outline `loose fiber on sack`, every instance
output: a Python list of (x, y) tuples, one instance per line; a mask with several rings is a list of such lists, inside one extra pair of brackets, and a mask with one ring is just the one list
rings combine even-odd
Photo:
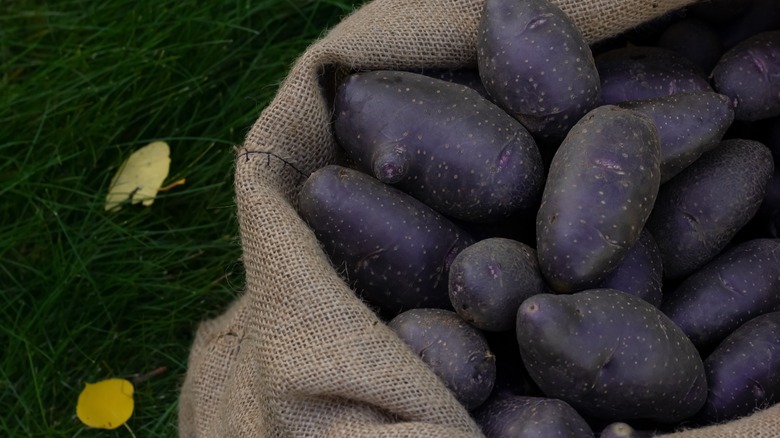
[[(373, 0), (348, 17), (299, 57), (272, 103), (261, 114), (237, 154), (235, 187), (246, 277), (246, 291), (220, 317), (200, 324), (192, 349), (180, 399), (179, 432), (181, 437), (275, 437), (279, 436), (382, 437), (480, 437), (479, 429), (437, 377), (357, 298), (329, 262), (313, 234), (295, 211), (296, 191), (308, 174), (337, 158), (339, 152), (330, 130), (330, 109), (322, 85), (324, 73), (338, 69), (411, 69), (474, 66), (476, 61), (476, 31), (483, 0)], [(591, 43), (688, 4), (692, 0), (554, 0), (577, 24)], [(780, 407), (776, 407), (724, 425), (666, 435), (674, 438), (780, 437)]]

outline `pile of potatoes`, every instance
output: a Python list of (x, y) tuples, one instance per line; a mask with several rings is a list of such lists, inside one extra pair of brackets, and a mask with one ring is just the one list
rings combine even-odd
[(454, 71), (360, 71), (349, 75), (335, 91), (333, 132), (349, 160), (323, 167), (309, 176), (301, 189), (297, 206), (338, 270), (361, 297), (436, 374), (470, 412), (488, 437), (550, 437), (636, 436), (727, 421), (780, 401), (780, 179), (773, 163), (780, 152), (780, 4), (776, 0), (712, 1), (676, 12), (611, 40), (589, 46), (568, 16), (547, 0), (486, 0), (478, 33), (478, 69)]

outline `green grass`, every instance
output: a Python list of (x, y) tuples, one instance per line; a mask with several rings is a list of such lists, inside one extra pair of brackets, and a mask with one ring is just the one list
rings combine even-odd
[[(269, 102), (294, 59), (317, 37), (355, 7), (359, 0), (156, 1), (8, 0), (0, 19), (0, 357), (0, 436), (130, 436), (124, 428), (112, 432), (86, 429), (75, 417), (75, 402), (85, 383), (111, 377), (130, 378), (166, 366), (168, 371), (136, 386), (136, 411), (128, 423), (137, 436), (176, 436), (177, 398), (197, 322), (218, 315), (243, 289), (243, 275), (233, 192), (233, 152), (263, 107)], [(156, 139), (169, 142), (172, 152), (170, 181), (186, 177), (186, 184), (161, 194), (151, 208), (125, 206), (119, 213), (105, 213), (102, 207), (110, 179), (130, 152)]]

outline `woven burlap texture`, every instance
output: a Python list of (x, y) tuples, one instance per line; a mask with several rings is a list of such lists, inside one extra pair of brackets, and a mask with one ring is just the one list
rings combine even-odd
[[(306, 175), (335, 159), (339, 153), (330, 130), (330, 109), (326, 95), (328, 73), (338, 69), (412, 69), (475, 66), (476, 29), (484, 0), (376, 0), (355, 11), (302, 54), (279, 89), (275, 98), (255, 122), (236, 158), (235, 189), (246, 278), (245, 291), (219, 318), (201, 323), (193, 343), (179, 405), (179, 432), (181, 437), (273, 437), (288, 436), (457, 438), (482, 436), (468, 414), (426, 366), (356, 297), (327, 259), (313, 234), (295, 211), (296, 191)], [(691, 2), (685, 0), (553, 0), (576, 22), (590, 43), (608, 37)], [(727, 425), (670, 435), (681, 438), (780, 437), (780, 407)]]

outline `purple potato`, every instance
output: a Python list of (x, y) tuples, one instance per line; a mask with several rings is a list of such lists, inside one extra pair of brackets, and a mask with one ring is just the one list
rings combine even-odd
[(651, 438), (654, 434), (649, 431), (636, 430), (628, 424), (623, 422), (615, 422), (606, 426), (601, 432), (598, 437), (601, 438)]
[(735, 107), (735, 119), (750, 121), (765, 119), (780, 115), (780, 30), (756, 35), (740, 43), (725, 53), (714, 68), (712, 74), (715, 89), (733, 100)]
[(530, 375), (547, 396), (565, 400), (581, 413), (608, 421), (622, 421), (644, 419), (672, 424), (693, 416), (702, 406), (706, 398), (707, 386), (701, 357), (683, 331), (655, 307), (636, 296), (610, 289), (594, 289), (567, 295), (541, 294), (528, 298), (519, 309), (516, 330), (522, 358)]
[[(717, 28), (724, 46), (727, 49), (731, 48), (743, 41), (759, 33), (780, 29), (780, 3), (776, 0), (751, 0), (748, 7), (743, 13)], [(741, 2), (731, 0), (736, 4)]]
[(676, 288), (672, 291), (662, 305), (661, 310), (682, 329), (695, 345), (702, 351), (706, 351), (716, 345), (742, 324), (754, 317), (780, 307), (780, 239), (754, 239), (731, 247), (688, 277)]
[(495, 357), (490, 350), (487, 341), (480, 331), (466, 323), (454, 312), (441, 309), (429, 309), (421, 308), (408, 310), (393, 318), (388, 325), (431, 369), (453, 393), (456, 399), (462, 403), (466, 409), (471, 410), (481, 405), (490, 395), (495, 381), (496, 373)]
[(370, 304), (377, 306), (387, 315), (394, 315), (405, 309), (420, 307), (434, 307), (451, 308), (448, 295), (447, 280), (450, 265), (460, 251), (473, 243), (473, 239), (443, 216), (412, 197), (359, 171), (335, 165), (328, 165), (314, 172), (301, 187), (298, 203), (299, 213), (314, 231), (336, 268), (345, 272), (347, 280)]
[(700, 20), (689, 18), (670, 24), (663, 32), (656, 43), (657, 46), (678, 52), (696, 65), (704, 74), (709, 74), (725, 50), (719, 36), (713, 27)]
[(660, 149), (658, 132), (651, 119), (643, 114), (613, 106), (602, 106), (591, 111), (573, 127), (553, 158), (537, 217), (536, 230), (538, 259), (541, 270), (551, 288), (560, 292), (571, 292), (593, 286), (615, 268), (638, 238), (655, 200), (660, 180)]
[(338, 89), (336, 97), (334, 131), (339, 142), (360, 169), (406, 192), (447, 216), (469, 221), (493, 222), (519, 212), (536, 208), (543, 184), (543, 167), (540, 153), (533, 138), (520, 123), (467, 86), (408, 72), (392, 71), (374, 71), (350, 75)]
[(607, 277), (599, 283), (598, 287), (619, 290), (640, 297), (656, 307), (661, 306), (662, 296), (662, 264), (661, 255), (655, 240), (647, 230), (643, 229), (638, 240), (628, 251), (623, 259), (613, 271), (609, 273)]
[(651, 118), (659, 131), (661, 151), (661, 184), (667, 181), (698, 159), (703, 153), (716, 147), (734, 120), (734, 109), (730, 99), (726, 96), (710, 91), (677, 94), (650, 99), (628, 101), (619, 103), (618, 106), (640, 112)]
[(560, 141), (577, 121), (598, 103), (599, 93), (599, 78), (589, 46), (574, 22), (557, 6), (547, 0), (486, 0), (478, 27), (477, 46), (477, 59), (479, 72), (485, 87), (497, 103), (526, 126), (536, 137)]
[(758, 409), (780, 402), (780, 311), (774, 311), (754, 318), (743, 324), (727, 337), (704, 361), (705, 370), (709, 386), (709, 394), (704, 406), (697, 416), (698, 420), (705, 423), (717, 423), (724, 422), (748, 415)]
[(488, 402), (475, 412), (474, 417), (486, 438), (542, 438), (546, 437), (567, 438), (594, 438), (593, 432), (588, 424), (575, 409), (565, 402), (557, 399), (541, 397), (513, 396)]
[(467, 68), (463, 68), (461, 69), (440, 69), (428, 70), (420, 72), (423, 75), (442, 80), (453, 83), (464, 85), (475, 90), (483, 97), (491, 101), (491, 98), (484, 86), (482, 82), (477, 69)]
[(539, 270), (535, 249), (520, 242), (503, 238), (489, 238), (477, 242), (461, 251), (452, 262), (449, 272), (449, 295), (453, 308), (465, 320), (479, 329), (489, 331), (502, 331), (509, 330), (514, 326), (517, 310), (522, 302), (530, 296), (549, 291)]
[(704, 154), (695, 162), (669, 181), (661, 186), (653, 211), (646, 225), (657, 242), (662, 255), (664, 275), (666, 279), (681, 279), (695, 271), (721, 252), (742, 227), (755, 215), (761, 203), (773, 171), (773, 161), (769, 149), (759, 142), (740, 139), (723, 140), (718, 147)]
[(606, 51), (595, 58), (601, 82), (601, 104), (612, 104), (632, 100), (648, 99), (682, 93), (705, 91), (713, 91), (704, 73), (694, 64), (682, 55), (669, 49), (650, 46), (631, 46)]

